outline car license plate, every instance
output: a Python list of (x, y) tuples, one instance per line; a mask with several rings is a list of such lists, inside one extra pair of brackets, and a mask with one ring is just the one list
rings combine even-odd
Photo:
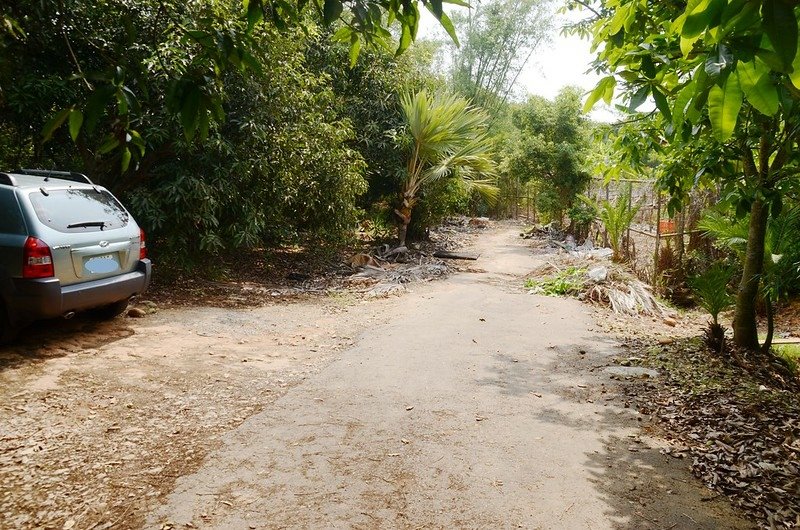
[(117, 256), (113, 254), (106, 254), (108, 255), (96, 256), (86, 259), (84, 266), (86, 271), (92, 274), (108, 274), (116, 271), (120, 268)]

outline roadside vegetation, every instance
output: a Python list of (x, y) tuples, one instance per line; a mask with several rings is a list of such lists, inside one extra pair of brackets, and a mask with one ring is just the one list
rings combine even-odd
[[(665, 294), (680, 292), (677, 284), (688, 284), (695, 302), (710, 314), (705, 344), (681, 341), (673, 345), (639, 349), (640, 362), (660, 368), (667, 376), (668, 391), (641, 391), (640, 409), (656, 414), (668, 432), (694, 456), (694, 471), (712, 488), (725, 494), (767, 528), (795, 527), (800, 519), (797, 497), (797, 365), (785, 344), (774, 346), (776, 314), (800, 292), (800, 227), (797, 223), (800, 204), (800, 127), (800, 54), (798, 50), (798, 9), (794, 4), (768, 0), (749, 2), (695, 2), (652, 5), (630, 0), (568, 3), (567, 9), (579, 9), (586, 17), (571, 30), (592, 39), (597, 55), (594, 67), (603, 77), (584, 103), (587, 110), (600, 100), (616, 105), (629, 117), (608, 134), (612, 147), (605, 166), (607, 179), (631, 175), (651, 177), (668, 196), (668, 213), (677, 219), (678, 238), (661, 259), (673, 285)], [(705, 199), (697, 232), (684, 235), (685, 209), (700, 192)], [(784, 326), (794, 320), (789, 316), (779, 330), (784, 341), (797, 342), (797, 329)], [(609, 233), (616, 232), (617, 225), (604, 218)], [(732, 305), (734, 315), (719, 316)], [(731, 334), (723, 322), (733, 321)]]
[[(627, 0), (571, 1), (493, 0), (459, 11), (460, 1), (416, 0), (406, 2), (318, 0), (307, 2), (129, 0), (9, 1), (0, 8), (0, 168), (36, 167), (82, 171), (121, 198), (144, 228), (159, 272), (218, 277), (245, 255), (249, 264), (269, 270), (269, 259), (295, 255), (334, 256), (361, 236), (371, 245), (387, 244), (382, 257), (398, 255), (452, 214), (504, 217), (532, 209), (541, 234), (560, 235), (570, 249), (610, 247), (613, 262), (600, 280), (590, 278), (593, 267), (574, 262), (543, 279), (530, 279), (525, 287), (544, 294), (580, 296), (621, 311), (665, 315), (666, 307), (652, 294), (704, 309), (710, 316), (705, 341), (686, 345), (726, 365), (725, 381), (742, 371), (781, 380), (776, 392), (797, 393), (798, 329), (776, 329), (781, 312), (800, 296), (800, 8), (782, 0), (720, 1), (656, 4)], [(567, 86), (552, 100), (521, 93), (515, 84), (522, 70), (553, 33), (553, 13), (559, 8), (585, 16), (568, 30), (591, 40), (597, 55), (593, 68), (604, 76), (589, 94)], [(660, 223), (662, 193), (673, 242), (654, 251), (658, 274), (636, 276), (627, 270), (632, 227), (645, 204), (632, 198), (629, 188), (606, 198), (588, 197), (593, 180), (604, 184), (641, 178), (656, 183)], [(616, 107), (623, 117), (618, 124), (595, 124), (584, 114), (600, 101)], [(429, 10), (440, 22), (439, 36), (416, 42), (420, 10)], [(767, 523), (787, 527), (799, 517), (795, 508), (768, 510)], [(670, 382), (688, 385), (691, 400), (705, 392), (702, 382), (675, 377)], [(773, 396), (754, 392), (749, 380), (746, 393), (758, 407), (769, 407)], [(797, 420), (796, 401), (786, 400), (780, 416)], [(676, 375), (696, 361), (685, 354)], [(671, 366), (654, 354), (650, 360), (669, 372)], [(687, 219), (696, 213), (697, 230), (687, 230)], [(787, 443), (797, 455), (797, 431)], [(702, 208), (688, 212), (699, 196)], [(692, 431), (676, 419), (676, 428)]]
[[(367, 11), (333, 0), (292, 8), (289, 4), (235, 1), (186, 3), (118, 0), (101, 4), (78, 0), (68, 2), (10, 2), (0, 10), (0, 167), (42, 167), (82, 171), (123, 199), (148, 234), (152, 254), (162, 270), (223, 274), (225, 256), (293, 247), (330, 253), (352, 241), (357, 226), (367, 224), (377, 238), (392, 238), (400, 228), (400, 243), (425, 237), (428, 228), (453, 213), (485, 213), (497, 203), (499, 169), (513, 127), (508, 124), (514, 81), (535, 48), (549, 36), (552, 4), (532, 0), (515, 4), (509, 13), (500, 2), (472, 14), (458, 32), (440, 2), (417, 1), (402, 5), (366, 2)], [(420, 8), (440, 19), (441, 37), (409, 47), (418, 29)], [(437, 65), (455, 49), (461, 55), (442, 69)], [(504, 59), (499, 66), (492, 63), (499, 53)]]

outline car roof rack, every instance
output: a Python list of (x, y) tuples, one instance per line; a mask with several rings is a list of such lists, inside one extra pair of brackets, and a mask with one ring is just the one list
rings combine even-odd
[(53, 170), (29, 169), (19, 169), (12, 172), (18, 174), (42, 177), (46, 179), (50, 177), (93, 185), (93, 183), (85, 174), (74, 172), (57, 171)]
[(17, 185), (17, 181), (13, 177), (13, 176), (5, 172), (0, 172), (0, 184), (15, 186)]

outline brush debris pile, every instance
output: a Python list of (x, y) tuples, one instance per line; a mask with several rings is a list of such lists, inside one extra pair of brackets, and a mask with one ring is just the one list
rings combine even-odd
[(545, 225), (537, 225), (525, 232), (520, 233), (520, 238), (533, 240), (538, 250), (545, 253), (565, 254), (575, 258), (598, 259), (610, 258), (613, 253), (612, 249), (604, 247), (596, 247), (590, 238), (579, 245), (573, 236), (562, 231), (557, 223), (552, 223)]
[(543, 294), (551, 296), (573, 296), (579, 299), (611, 307), (615, 313), (632, 315), (665, 316), (669, 310), (655, 297), (650, 286), (636, 278), (622, 267), (606, 262), (596, 260), (593, 256), (583, 257), (565, 256), (560, 266), (550, 261), (530, 273), (526, 286), (531, 294)]
[(440, 260), (423, 255), (420, 255), (413, 263), (399, 263), (383, 262), (376, 265), (368, 264), (358, 267), (356, 272), (349, 276), (346, 281), (352, 286), (364, 286), (366, 295), (370, 297), (379, 297), (402, 293), (405, 289), (405, 285), (412, 282), (429, 281), (433, 279), (445, 277), (450, 271), (449, 267)]
[(457, 251), (466, 248), (472, 236), (492, 226), (492, 222), (485, 218), (454, 217), (445, 221), (442, 226), (430, 231), (428, 240), (408, 246), (393, 247), (387, 244), (380, 245), (351, 256), (346, 262), (351, 272), (344, 280), (344, 284), (350, 287), (363, 287), (362, 292), (369, 297), (382, 297), (403, 292), (407, 284), (443, 278), (459, 268), (458, 264), (447, 263), (435, 256), (437, 251)]

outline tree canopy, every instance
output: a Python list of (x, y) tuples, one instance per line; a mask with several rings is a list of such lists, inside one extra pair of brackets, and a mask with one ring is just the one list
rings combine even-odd
[(552, 30), (552, 6), (550, 0), (494, 0), (476, 3), (467, 11), (454, 13), (453, 19), (462, 38), (447, 48), (452, 57), (451, 80), (453, 89), (476, 104), (496, 112), (507, 100), (521, 71), (535, 52), (549, 37)]
[(800, 61), (798, 57), (798, 7), (780, 0), (692, 0), (685, 4), (645, 3), (634, 0), (606, 0), (590, 4), (575, 2), (589, 11), (593, 17), (575, 30), (593, 35), (598, 54), (595, 69), (606, 74), (586, 101), (587, 108), (602, 99), (610, 103), (616, 94), (622, 96), (632, 112), (651, 96), (660, 115), (651, 147), (672, 146), (673, 157), (681, 160), (685, 170), (661, 174), (663, 185), (674, 193), (670, 206), (677, 209), (687, 188), (704, 181), (722, 185), (728, 195), (735, 197), (741, 216), (749, 212), (748, 246), (737, 296), (734, 339), (739, 346), (758, 348), (755, 309), (764, 263), (764, 248), (767, 219), (780, 213), (787, 182), (797, 179), (800, 106)]
[[(207, 138), (212, 124), (225, 122), (224, 77), (232, 73), (259, 72), (270, 65), (263, 63), (263, 31), (315, 33), (318, 23), (338, 28), (331, 38), (348, 43), (351, 67), (357, 59), (363, 43), (373, 46), (392, 47), (398, 54), (407, 49), (419, 29), (420, 7), (429, 10), (455, 40), (454, 26), (443, 10), (443, 0), (361, 0), (355, 3), (338, 0), (263, 1), (259, 0), (208, 2), (197, 0), (181, 3), (156, 0), (111, 0), (99, 3), (76, 0), (48, 0), (34, 3), (12, 0), (0, 11), (0, 49), (11, 55), (24, 46), (42, 49), (58, 42), (59, 48), (50, 58), (39, 56), (34, 66), (52, 65), (64, 90), (56, 107), (43, 110), (52, 113), (41, 131), (46, 142), (59, 127), (65, 126), (76, 143), (81, 136), (83, 145), (98, 154), (116, 153), (122, 173), (139, 160), (149, 146), (140, 129), (149, 116), (142, 111), (146, 99), (153, 103), (145, 78), (157, 77), (165, 81), (165, 93), (157, 102), (178, 119), (187, 140)], [(399, 41), (394, 40), (389, 28), (399, 26)], [(98, 138), (95, 133), (104, 127), (113, 129)], [(464, 5), (460, 0), (445, 0), (449, 3)]]
[[(417, 90), (436, 83), (424, 51), (409, 50), (396, 58), (396, 48), (369, 47), (362, 50), (362, 60), (351, 68), (350, 43), (332, 39), (337, 29), (314, 21), (313, 13), (308, 13), (294, 26), (279, 27), (266, 19), (249, 28), (237, 0), (181, 3), (168, 0), (110, 1), (69, 0), (61, 11), (57, 2), (14, 2), (4, 5), (4, 13), (20, 30), (0, 34), (0, 165), (7, 167), (43, 167), (82, 171), (120, 195), (149, 233), (154, 251), (174, 253), (178, 262), (232, 248), (278, 245), (310, 236), (336, 242), (355, 225), (358, 201), (370, 185), (370, 197), (397, 193), (404, 160), (399, 142), (404, 126), (398, 91)], [(223, 67), (205, 53), (207, 43), (193, 28), (222, 30), (214, 45), (226, 46), (244, 38), (247, 47)], [(49, 135), (43, 143), (42, 129)]]
[(582, 192), (588, 183), (590, 176), (586, 169), (586, 157), (588, 146), (587, 120), (581, 113), (581, 91), (573, 87), (566, 87), (552, 102), (538, 96), (531, 96), (525, 104), (512, 105), (512, 122), (517, 131), (509, 143), (504, 162), (504, 171), (513, 175), (523, 183), (533, 182), (537, 191), (537, 206), (548, 218), (560, 221), (565, 211), (572, 207), (578, 194)]

